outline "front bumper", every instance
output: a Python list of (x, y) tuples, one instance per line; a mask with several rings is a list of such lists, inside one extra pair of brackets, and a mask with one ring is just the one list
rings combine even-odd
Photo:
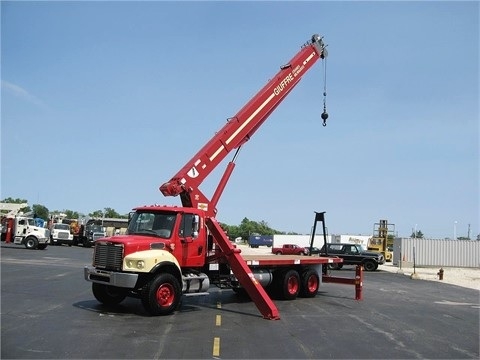
[(49, 238), (38, 238), (39, 245), (40, 244), (48, 244), (49, 242)]
[(113, 286), (132, 289), (135, 288), (138, 278), (138, 274), (109, 271), (96, 269), (95, 267), (86, 265), (84, 268), (84, 274), (85, 280), (92, 282)]

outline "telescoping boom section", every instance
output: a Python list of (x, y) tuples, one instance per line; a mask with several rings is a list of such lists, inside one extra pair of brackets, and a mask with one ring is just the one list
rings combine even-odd
[(209, 200), (198, 188), (205, 179), (225, 158), (232, 150), (237, 149), (248, 140), (289, 93), (299, 82), (304, 74), (315, 64), (318, 59), (326, 57), (326, 51), (322, 38), (318, 35), (313, 35), (310, 41), (303, 45), (300, 50), (287, 64), (282, 66), (276, 75), (221, 128), (212, 139), (203, 146), (194, 157), (189, 160), (171, 180), (161, 185), (160, 190), (164, 196), (175, 196), (180, 195), (183, 206), (203, 209), (210, 216), (214, 216), (216, 212), (216, 205), (230, 174), (233, 170), (234, 163), (230, 162), (224, 175), (213, 197)]

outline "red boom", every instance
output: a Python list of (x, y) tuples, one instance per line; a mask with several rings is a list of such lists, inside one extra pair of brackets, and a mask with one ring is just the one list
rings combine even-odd
[(230, 151), (237, 149), (249, 139), (288, 94), (298, 83), (302, 77), (314, 64), (320, 58), (326, 57), (325, 46), (321, 37), (317, 35), (313, 35), (310, 41), (306, 43), (296, 55), (291, 59), (289, 63), (281, 67), (280, 71), (234, 116), (230, 119), (216, 135), (189, 161), (185, 165), (171, 180), (161, 185), (160, 190), (164, 196), (174, 196), (181, 195), (182, 206), (198, 208), (205, 210), (208, 216), (216, 216), (216, 204), (234, 167), (233, 160), (229, 165), (211, 201), (199, 190), (199, 186), (210, 173), (214, 170)]

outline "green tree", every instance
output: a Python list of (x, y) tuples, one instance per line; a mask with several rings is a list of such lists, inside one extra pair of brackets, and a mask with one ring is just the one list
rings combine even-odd
[(121, 215), (113, 209), (109, 207), (108, 207), (104, 209), (105, 213), (105, 217), (108, 218), (121, 218)]
[(415, 235), (415, 232), (411, 232), (413, 233), (409, 236), (412, 238), (423, 238), (424, 236), (424, 235), (419, 229), (416, 233)]
[(35, 216), (44, 220), (48, 220), (49, 218), (49, 209), (44, 206), (40, 204), (33, 204), (32, 206), (32, 210)]
[(97, 210), (93, 212), (88, 214), (90, 217), (103, 218), (101, 217), (108, 218), (128, 218), (128, 214), (126, 215), (121, 215), (112, 208), (108, 207), (107, 207), (103, 209), (105, 210)]
[(101, 218), (105, 215), (104, 214), (103, 210), (96, 210), (88, 214), (88, 216), (96, 218)]
[(65, 213), (67, 218), (70, 219), (77, 219), (81, 217), (81, 213), (80, 215), (79, 212), (71, 210), (64, 210), (63, 212)]

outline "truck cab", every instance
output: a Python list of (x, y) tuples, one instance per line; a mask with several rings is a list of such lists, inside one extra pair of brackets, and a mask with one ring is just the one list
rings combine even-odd
[(66, 244), (70, 247), (73, 243), (73, 235), (70, 230), (70, 225), (61, 223), (54, 223), (51, 228), (50, 231), (50, 244), (53, 245), (59, 245)]
[(21, 215), (18, 215), (13, 218), (6, 218), (3, 220), (2, 233), (2, 241), (10, 242), (13, 237), (13, 243), (19, 245), (23, 245), (28, 249), (38, 249), (42, 250), (46, 248), (50, 238), (49, 230), (38, 226), (34, 218)]

